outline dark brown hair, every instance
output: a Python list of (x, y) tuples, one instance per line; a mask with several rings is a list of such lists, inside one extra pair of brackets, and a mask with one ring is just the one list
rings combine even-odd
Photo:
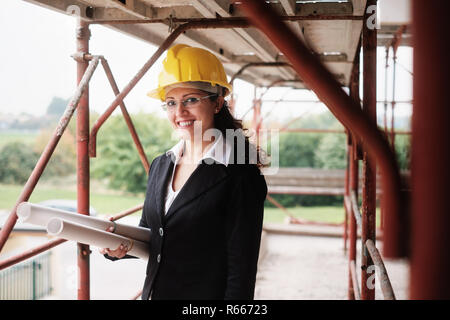
[[(246, 134), (249, 130), (242, 125), (242, 121), (235, 118), (230, 112), (229, 106), (227, 101), (225, 101), (222, 107), (218, 113), (214, 114), (214, 127), (222, 132), (224, 138), (230, 139), (226, 133), (227, 129), (237, 130), (243, 134), (245, 143), (245, 155), (244, 157), (246, 165), (250, 163), (254, 164), (259, 168), (267, 166), (267, 162), (265, 161), (267, 158), (267, 154), (260, 146), (256, 146), (248, 140), (250, 136)], [(233, 141), (234, 148), (234, 162), (232, 163), (237, 163), (237, 142)], [(213, 96), (209, 98), (213, 102), (217, 102), (218, 95)], [(233, 140), (236, 138), (232, 137)]]

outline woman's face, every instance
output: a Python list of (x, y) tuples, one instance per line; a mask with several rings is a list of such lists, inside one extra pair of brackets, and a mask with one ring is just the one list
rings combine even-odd
[[(166, 93), (166, 97), (165, 101), (168, 107), (167, 114), (169, 120), (172, 126), (177, 132), (180, 137), (184, 139), (190, 139), (192, 142), (194, 138), (194, 121), (201, 129), (202, 137), (206, 130), (214, 127), (214, 115), (218, 109), (220, 99), (213, 102), (208, 98), (201, 99), (197, 103), (195, 98), (201, 98), (212, 94), (201, 90), (185, 88), (175, 88)], [(183, 105), (182, 101), (187, 102), (186, 106)]]

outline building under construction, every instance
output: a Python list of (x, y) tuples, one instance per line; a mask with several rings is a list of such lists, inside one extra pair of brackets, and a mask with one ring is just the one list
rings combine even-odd
[[(278, 175), (265, 177), (270, 190), (267, 199), (289, 214), (270, 194), (344, 195), (345, 221), (342, 234), (346, 250), (346, 273), (341, 275), (348, 279), (347, 299), (375, 300), (375, 288), (368, 285), (374, 272), (384, 299), (397, 299), (383, 258), (408, 260), (409, 272), (408, 299), (450, 299), (450, 252), (445, 246), (450, 242), (446, 184), (450, 179), (449, 130), (449, 108), (444, 96), (447, 90), (445, 76), (450, 72), (446, 54), (447, 43), (441, 38), (450, 30), (444, 15), (448, 6), (441, 1), (404, 0), (400, 1), (378, 0), (311, 1), (207, 0), (25, 0), (62, 14), (79, 16), (75, 38), (77, 51), (73, 55), (77, 71), (78, 86), (43, 153), (0, 232), (0, 250), (4, 247), (17, 221), (16, 206), (29, 199), (69, 122), (76, 111), (77, 135), (77, 201), (79, 213), (89, 215), (90, 195), (89, 159), (96, 156), (96, 138), (102, 126), (116, 109), (121, 110), (146, 172), (150, 163), (123, 100), (170, 46), (181, 43), (208, 49), (221, 59), (231, 82), (238, 78), (264, 89), (280, 86), (312, 90), (343, 126), (343, 132), (326, 131), (347, 136), (347, 167), (341, 183), (333, 184), (333, 171), (322, 171), (319, 185), (316, 175), (309, 180), (307, 171), (280, 168)], [(105, 57), (89, 50), (90, 27), (99, 23), (159, 47), (123, 89), (118, 87)], [(393, 116), (387, 121), (387, 108), (394, 114), (397, 52), (399, 46), (410, 46), (414, 49), (412, 123), (410, 132), (395, 131)], [(89, 81), (100, 64), (104, 70), (115, 96), (91, 128), (89, 124), (89, 93)], [(377, 64), (387, 64), (393, 62), (394, 98), (384, 103), (384, 120), (381, 125), (377, 121)], [(78, 243), (78, 299), (90, 299), (90, 247)], [(400, 172), (395, 155), (395, 137), (398, 133), (411, 135), (411, 168), (406, 172)], [(54, 239), (17, 255), (0, 260), (0, 270), (9, 268), (63, 243), (64, 239)], [(265, 119), (261, 115), (261, 99), (254, 98), (252, 127), (257, 133)], [(116, 214), (116, 220), (141, 210), (143, 205)], [(381, 229), (376, 228), (377, 198), (381, 201)], [(386, 48), (386, 61), (377, 61), (377, 47)], [(389, 21), (378, 20), (378, 8), (389, 15)], [(231, 99), (231, 111), (236, 106)], [(264, 232), (277, 232), (268, 228)], [(357, 241), (362, 241), (358, 251)]]

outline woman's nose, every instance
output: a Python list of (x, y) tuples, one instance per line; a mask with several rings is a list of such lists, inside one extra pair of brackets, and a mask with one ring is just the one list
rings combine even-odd
[(180, 115), (186, 113), (186, 109), (182, 103), (180, 102), (178, 102), (178, 103), (175, 110), (176, 115)]

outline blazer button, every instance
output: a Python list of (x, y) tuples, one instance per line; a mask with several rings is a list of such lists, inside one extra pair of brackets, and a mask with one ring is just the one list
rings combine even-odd
[(163, 228), (159, 228), (159, 232), (161, 237), (163, 236)]
[(160, 263), (161, 259), (161, 254), (158, 254), (157, 258), (157, 262)]

